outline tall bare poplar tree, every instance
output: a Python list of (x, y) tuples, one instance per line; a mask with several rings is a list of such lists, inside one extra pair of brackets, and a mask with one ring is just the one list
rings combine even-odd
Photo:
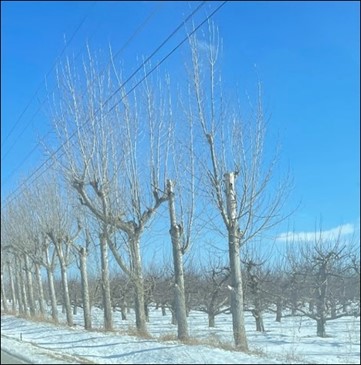
[(248, 119), (242, 118), (238, 105), (231, 105), (232, 98), (226, 99), (222, 92), (222, 79), (218, 67), (218, 57), (220, 50), (220, 42), (216, 27), (209, 25), (209, 39), (190, 38), (191, 58), (191, 73), (189, 86), (194, 108), (194, 124), (198, 126), (198, 134), (203, 142), (198, 149), (203, 153), (200, 157), (200, 176), (206, 177), (200, 183), (209, 194), (223, 222), (228, 243), (230, 274), (230, 287), (231, 309), (233, 324), (233, 333), (236, 347), (246, 352), (248, 345), (244, 322), (242, 281), (240, 257), (240, 247), (264, 230), (271, 227), (280, 220), (278, 215), (289, 190), (289, 182), (287, 178), (275, 187), (271, 179), (276, 160), (265, 155), (265, 134), (266, 128), (260, 93), (255, 107), (251, 107), (251, 113)]

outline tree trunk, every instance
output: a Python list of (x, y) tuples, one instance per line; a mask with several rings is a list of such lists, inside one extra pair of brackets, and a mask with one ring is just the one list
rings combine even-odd
[[(109, 275), (108, 252), (108, 248), (107, 241), (105, 236), (106, 232), (102, 232), (104, 233), (100, 235), (101, 262), (102, 282), (102, 295), (103, 299), (104, 321), (104, 327), (107, 332), (113, 329), (113, 320), (111, 300), (110, 285)], [(107, 228), (103, 228), (104, 230)]]
[(55, 323), (58, 323), (58, 316), (57, 301), (55, 289), (54, 280), (53, 266), (50, 262), (49, 255), (49, 248), (47, 247), (44, 252), (45, 256), (46, 267), (47, 273), (48, 282), (50, 297), (52, 312), (52, 318)]
[(326, 337), (325, 327), (326, 303), (327, 281), (327, 261), (326, 263), (322, 263), (318, 273), (318, 277), (317, 278), (319, 285), (317, 292), (316, 307), (317, 305), (317, 336), (322, 337)]
[(325, 322), (324, 317), (322, 317), (317, 319), (317, 336), (320, 337), (326, 337), (325, 324), (326, 320)]
[(276, 320), (277, 322), (281, 322), (282, 314), (283, 305), (283, 301), (281, 297), (277, 297), (276, 308)]
[(19, 312), (21, 315), (25, 313), (25, 310), (23, 306), (22, 292), (21, 287), (20, 276), (20, 272), (21, 270), (18, 265), (18, 261), (15, 257), (14, 262), (14, 267), (16, 267), (15, 274), (15, 292), (17, 300)]
[(65, 308), (65, 310), (67, 321), (68, 326), (72, 327), (74, 325), (73, 320), (73, 316), (70, 298), (68, 281), (67, 274), (67, 263), (68, 257), (63, 255), (63, 250), (61, 241), (57, 243), (53, 238), (53, 242), (55, 246), (60, 266), (63, 300), (63, 312)]
[(35, 278), (37, 283), (38, 291), (38, 297), (39, 309), (41, 316), (45, 317), (45, 307), (44, 303), (45, 303), (44, 297), (44, 293), (42, 280), (40, 267), (38, 263), (35, 263)]
[(240, 231), (238, 226), (236, 200), (234, 173), (225, 173), (226, 183), (227, 204), (228, 226), (228, 233), (229, 255), (230, 264), (231, 294), (231, 307), (233, 327), (233, 334), (236, 347), (244, 351), (248, 351), (248, 344), (245, 329), (243, 303), (243, 294), (242, 281), (239, 250), (240, 248)]
[(126, 304), (124, 299), (121, 299), (121, 316), (122, 320), (127, 320), (127, 317)]
[(313, 313), (314, 309), (314, 301), (311, 299), (309, 303), (309, 312), (312, 313)]
[(139, 333), (143, 334), (147, 332), (146, 317), (144, 307), (144, 284), (143, 280), (141, 259), (140, 252), (140, 241), (139, 236), (135, 236), (131, 238), (130, 246), (132, 247), (132, 251), (133, 277), (135, 293), (135, 304), (136, 326)]
[(174, 303), (172, 306), (171, 313), (171, 324), (176, 325), (177, 325), (177, 320), (175, 308), (175, 307)]
[(209, 327), (215, 327), (215, 315), (213, 311), (211, 310), (209, 311), (208, 312), (208, 317)]
[(12, 310), (15, 314), (16, 310), (16, 297), (14, 281), (13, 275), (10, 263), (9, 261), (7, 262), (9, 279), (11, 295), (12, 306)]
[(175, 308), (178, 326), (178, 339), (183, 340), (188, 339), (188, 331), (185, 294), (183, 264), (183, 255), (181, 241), (182, 227), (176, 223), (175, 199), (173, 189), (173, 185), (171, 180), (167, 180), (167, 185), (169, 200), (170, 223), (171, 227), (170, 231), (173, 251), (173, 260), (175, 279)]
[(165, 304), (161, 304), (162, 316), (166, 316), (166, 309)]
[(256, 331), (260, 332), (264, 332), (265, 331), (264, 326), (262, 312), (255, 309), (251, 311), (256, 321)]
[(73, 318), (73, 314), (70, 299), (69, 288), (68, 284), (67, 271), (67, 267), (65, 263), (62, 257), (62, 259), (59, 258), (61, 270), (62, 283), (63, 291), (63, 303), (65, 307), (66, 316), (67, 318), (67, 322), (68, 326), (72, 327), (74, 325)]
[(263, 313), (262, 309), (261, 298), (260, 297), (261, 293), (258, 287), (257, 287), (254, 293), (255, 297), (254, 304), (255, 302), (255, 307), (253, 315), (254, 315), (256, 322), (256, 331), (260, 332), (264, 332), (265, 331), (263, 319)]
[(145, 303), (144, 306), (144, 308), (146, 320), (147, 324), (149, 321), (149, 307), (147, 303)]
[(36, 313), (34, 295), (33, 283), (32, 274), (30, 270), (29, 264), (29, 260), (28, 256), (24, 253), (24, 268), (26, 277), (27, 295), (29, 299), (30, 315), (35, 317)]
[(7, 298), (5, 290), (5, 284), (3, 278), (3, 272), (1, 272), (1, 297), (3, 305), (3, 308), (5, 312), (8, 312), (8, 305)]
[(25, 316), (28, 316), (29, 314), (28, 301), (26, 289), (26, 282), (24, 278), (24, 269), (23, 267), (21, 258), (19, 258), (18, 262), (19, 264), (18, 269), (19, 267), (19, 272), (20, 286), (22, 302)]
[(137, 329), (140, 334), (142, 334), (146, 333), (147, 329), (146, 322), (146, 317), (144, 307), (144, 288), (143, 283), (142, 276), (139, 278), (137, 278), (135, 284), (134, 282), (135, 292), (135, 299), (134, 297), (135, 303), (135, 307), (136, 325)]
[(83, 312), (84, 318), (84, 326), (86, 330), (88, 330), (92, 328), (91, 314), (90, 303), (89, 288), (88, 284), (87, 267), (87, 252), (85, 248), (81, 248), (79, 252), (80, 259), (80, 263), (81, 279), (82, 287), (81, 285), (82, 291)]
[(296, 315), (298, 304), (297, 305), (298, 298), (297, 289), (295, 288), (292, 289), (291, 299), (292, 303), (291, 312), (292, 316)]
[(49, 290), (51, 303), (52, 314), (52, 318), (57, 324), (59, 320), (58, 317), (57, 301), (54, 283), (54, 278), (53, 273), (51, 268), (47, 267), (47, 273)]
[(256, 331), (261, 332), (265, 332), (265, 330), (263, 320), (262, 314), (260, 314), (256, 319)]
[(337, 313), (336, 302), (333, 298), (331, 301), (331, 319), (336, 319)]

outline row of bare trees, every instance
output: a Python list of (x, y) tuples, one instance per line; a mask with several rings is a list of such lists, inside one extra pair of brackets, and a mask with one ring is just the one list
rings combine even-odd
[[(280, 322), (284, 316), (307, 316), (317, 322), (317, 336), (326, 337), (325, 325), (327, 321), (350, 315), (360, 316), (360, 263), (353, 247), (338, 239), (320, 242), (321, 235), (316, 242), (305, 242), (301, 245), (289, 249), (282, 264), (270, 264), (270, 258), (262, 259), (254, 252), (243, 252), (242, 269), (243, 289), (245, 297), (244, 310), (251, 312), (254, 317), (257, 331), (265, 331), (263, 316), (265, 312), (276, 312), (275, 320)], [(88, 278), (86, 266), (81, 263), (84, 257), (77, 249), (72, 250), (72, 264), (79, 269), (70, 271), (72, 278), (65, 282), (60, 261), (55, 270), (58, 274), (52, 281), (39, 279), (39, 266), (29, 253), (18, 247), (11, 250), (4, 246), (3, 259), (2, 303), (5, 311), (11, 310), (26, 315), (47, 317), (47, 307), (52, 308), (51, 303), (62, 304), (68, 322), (78, 306), (83, 308), (85, 328), (92, 329), (90, 309), (95, 306), (104, 310), (104, 294), (101, 289), (102, 285), (102, 273), (92, 272), (90, 276), (90, 286), (84, 282), (83, 277)], [(188, 263), (184, 273), (186, 318), (190, 311), (201, 311), (207, 313), (209, 326), (214, 328), (216, 316), (223, 313), (230, 313), (230, 269), (225, 260), (218, 259), (200, 263), (198, 267)], [(175, 272), (171, 267), (153, 263), (144, 273), (144, 309), (147, 323), (149, 319), (149, 308), (161, 308), (163, 315), (169, 310), (172, 314), (172, 324), (178, 324), (175, 292), (171, 291), (175, 282)], [(130, 308), (134, 308), (134, 286), (128, 276), (123, 273), (110, 271), (110, 281), (111, 311), (120, 310), (123, 320), (127, 320), (127, 314)], [(92, 247), (88, 232), (88, 247)], [(58, 299), (55, 293), (63, 293)], [(87, 297), (83, 294), (87, 287)]]
[[(283, 219), (282, 208), (291, 187), (288, 176), (277, 182), (273, 178), (278, 156), (266, 144), (266, 118), (263, 111), (260, 84), (255, 105), (250, 104), (249, 113), (244, 113), (232, 95), (225, 95), (219, 64), (220, 40), (216, 28), (210, 23), (207, 38), (189, 37), (189, 50), (185, 77), (180, 79), (177, 75), (150, 75), (150, 67), (145, 64), (141, 84), (132, 88), (115, 62), (111, 52), (104, 69), (102, 53), (96, 56), (90, 52), (80, 66), (68, 58), (57, 70), (56, 91), (50, 94), (48, 115), (57, 139), (44, 147), (52, 160), (53, 170), (28, 187), (2, 211), (2, 252), (5, 258), (1, 266), (7, 270), (13, 306), (16, 294), (20, 312), (27, 314), (28, 308), (33, 316), (39, 308), (40, 315), (46, 315), (42, 273), (46, 273), (52, 320), (58, 321), (55, 275), (59, 266), (62, 286), (61, 290), (68, 326), (73, 324), (68, 274), (71, 267), (79, 266), (85, 327), (91, 329), (91, 287), (88, 280), (88, 259), (97, 256), (100, 273), (98, 291), (101, 295), (105, 330), (113, 329), (112, 300), (116, 299), (125, 308), (127, 289), (114, 296), (109, 265), (110, 257), (115, 261), (131, 289), (138, 333), (147, 332), (147, 306), (149, 302), (143, 265), (143, 243), (157, 228), (172, 245), (173, 275), (169, 281), (173, 290), (171, 307), (178, 326), (178, 339), (188, 338), (187, 313), (188, 295), (184, 269), (184, 256), (210, 232), (227, 246), (228, 258), (227, 269), (215, 269), (209, 280), (212, 287), (211, 296), (206, 304), (199, 304), (198, 308), (210, 312), (210, 325), (227, 303), (232, 317), (234, 341), (237, 348), (246, 351), (248, 347), (244, 321), (244, 291), (247, 287), (255, 299), (261, 291), (253, 282), (255, 275), (250, 262), (246, 263), (247, 285), (242, 281), (241, 250), (244, 245)], [(259, 317), (261, 305), (254, 302), (254, 315)], [(225, 286), (228, 294), (224, 296)]]
[(49, 114), (54, 124), (63, 153), (54, 163), (87, 212), (99, 224), (103, 290), (108, 293), (104, 311), (111, 317), (109, 301), (109, 275), (106, 265), (109, 248), (122, 271), (129, 277), (133, 284), (137, 329), (141, 332), (146, 331), (146, 316), (144, 310), (144, 285), (141, 252), (141, 241), (151, 228), (165, 203), (168, 202), (175, 277), (175, 309), (178, 325), (178, 338), (183, 339), (188, 337), (184, 291), (183, 258), (192, 241), (191, 235), (195, 216), (211, 202), (214, 207), (213, 222), (224, 227), (221, 231), (228, 242), (233, 333), (236, 346), (244, 350), (248, 349), (244, 325), (242, 282), (239, 256), (240, 247), (259, 233), (275, 224), (289, 187), (287, 179), (275, 189), (269, 190), (275, 159), (264, 159), (265, 124), (260, 95), (249, 116), (242, 117), (237, 105), (228, 105), (223, 94), (218, 62), (220, 43), (217, 30), (210, 23), (208, 39), (190, 38), (186, 82), (177, 87), (172, 81), (172, 75), (150, 77), (145, 65), (143, 84), (129, 92), (121, 72), (110, 57), (110, 67), (99, 73), (99, 60), (90, 54), (82, 69), (68, 61), (58, 70), (58, 93), (54, 95)]

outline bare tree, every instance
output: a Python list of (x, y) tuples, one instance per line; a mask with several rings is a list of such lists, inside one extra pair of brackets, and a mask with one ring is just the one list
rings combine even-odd
[[(200, 160), (201, 175), (208, 179), (198, 182), (205, 185), (204, 190), (208, 191), (213, 202), (218, 211), (227, 233), (230, 273), (231, 307), (235, 345), (242, 350), (247, 351), (248, 345), (244, 323), (242, 280), (240, 261), (240, 247), (263, 231), (272, 227), (280, 221), (280, 211), (289, 190), (289, 181), (286, 179), (276, 187), (271, 179), (277, 159), (277, 154), (273, 159), (265, 156), (265, 141), (266, 123), (262, 105), (262, 96), (260, 84), (257, 103), (255, 107), (251, 106), (251, 114), (249, 120), (242, 117), (236, 106), (233, 112), (227, 104), (221, 90), (222, 79), (217, 70), (220, 39), (214, 26), (209, 25), (209, 39), (198, 39), (194, 36), (190, 38), (190, 43), (192, 64), (190, 82), (189, 86), (193, 93), (194, 108), (198, 113), (192, 117), (199, 127), (197, 131), (202, 139), (204, 148), (208, 151), (206, 160)], [(219, 221), (215, 224), (219, 227)]]
[(247, 288), (246, 292), (250, 298), (252, 307), (251, 311), (254, 318), (256, 322), (256, 331), (264, 332), (265, 330), (263, 319), (263, 313), (267, 306), (267, 302), (265, 299), (265, 285), (268, 280), (269, 282), (269, 272), (264, 272), (266, 271), (261, 269), (264, 262), (257, 262), (251, 259), (246, 259), (244, 263), (246, 274), (246, 282)]
[(346, 316), (352, 314), (343, 311), (343, 305), (342, 301), (336, 301), (335, 292), (334, 288), (338, 287), (337, 282), (341, 279), (345, 279), (349, 274), (352, 263), (352, 243), (346, 240), (342, 240), (340, 231), (334, 238), (325, 237), (321, 229), (320, 231), (314, 234), (314, 240), (304, 241), (297, 251), (293, 246), (292, 252), (288, 252), (288, 256), (293, 262), (293, 275), (297, 283), (300, 296), (303, 300), (303, 303), (311, 303), (307, 309), (304, 305), (298, 305), (296, 310), (300, 313), (316, 321), (317, 327), (317, 336), (322, 337), (326, 337), (325, 322)]
[(287, 297), (286, 293), (290, 285), (290, 279), (289, 272), (287, 269), (286, 261), (284, 257), (280, 257), (282, 258), (277, 261), (272, 263), (272, 266), (269, 273), (269, 281), (265, 290), (267, 298), (269, 303), (275, 305), (275, 310), (272, 305), (268, 306), (268, 310), (276, 313), (275, 322), (281, 322), (283, 315), (283, 310), (284, 310)]
[[(90, 53), (82, 71), (69, 61), (58, 71), (58, 99), (53, 98), (52, 119), (63, 154), (56, 162), (58, 167), (77, 193), (80, 201), (102, 225), (100, 244), (102, 253), (109, 247), (120, 267), (132, 280), (135, 290), (135, 308), (137, 329), (141, 332), (146, 331), (146, 320), (144, 310), (144, 294), (141, 252), (141, 238), (161, 204), (166, 201), (165, 184), (164, 154), (168, 147), (164, 140), (167, 135), (167, 118), (162, 99), (147, 83), (141, 90), (137, 89), (129, 96), (123, 83), (121, 72), (115, 67), (111, 54), (111, 67), (102, 72), (96, 60)], [(163, 173), (163, 187), (159, 179)], [(157, 85), (158, 92), (161, 87)]]
[(229, 291), (228, 289), (230, 273), (229, 267), (225, 266), (220, 260), (210, 260), (207, 266), (201, 263), (201, 271), (199, 275), (199, 284), (198, 297), (196, 309), (207, 313), (208, 317), (208, 323), (209, 327), (215, 327), (215, 317), (220, 314), (229, 312), (230, 309), (229, 304)]

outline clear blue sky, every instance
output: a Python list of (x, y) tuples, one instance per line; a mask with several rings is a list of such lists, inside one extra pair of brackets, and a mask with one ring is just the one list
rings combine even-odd
[[(243, 96), (247, 90), (252, 89), (257, 81), (254, 65), (264, 86), (265, 103), (271, 116), (270, 128), (272, 135), (280, 134), (282, 145), (282, 165), (291, 167), (295, 183), (289, 207), (293, 207), (301, 200), (301, 205), (291, 219), (280, 228), (281, 233), (285, 231), (289, 222), (297, 231), (312, 232), (316, 221), (322, 218), (323, 227), (326, 231), (345, 224), (359, 225), (360, 204), (360, 2), (262, 2), (228, 2), (214, 17), (224, 41), (223, 70), (226, 78), (237, 81), (239, 95)], [(43, 112), (38, 113), (32, 118), (46, 94), (44, 83), (10, 137), (6, 137), (60, 53), (64, 45), (64, 36), (68, 40), (83, 18), (87, 18), (66, 50), (66, 54), (83, 52), (86, 39), (92, 47), (106, 50), (110, 42), (115, 51), (119, 50), (134, 31), (151, 12), (155, 12), (143, 29), (122, 53), (125, 69), (134, 70), (137, 56), (149, 55), (199, 2), (50, 2), (19, 2), (1, 1), (1, 181), (2, 203), (19, 178), (44, 160), (39, 148), (20, 168), (16, 168), (38, 143), (38, 136), (45, 136), (49, 128)], [(166, 68), (174, 71), (184, 63), (179, 61), (184, 53), (181, 48), (167, 61)], [(154, 60), (154, 63), (174, 47), (185, 33), (181, 31)], [(210, 2), (196, 15), (195, 24), (221, 2)], [(54, 71), (48, 77), (49, 86), (53, 82)]]

